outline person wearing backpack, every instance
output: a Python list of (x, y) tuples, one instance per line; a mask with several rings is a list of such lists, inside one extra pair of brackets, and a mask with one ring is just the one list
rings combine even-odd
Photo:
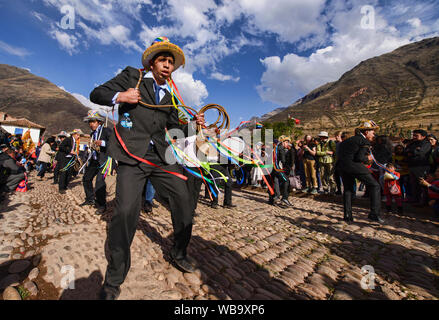
[(317, 146), (316, 153), (318, 160), (319, 164), (321, 181), (323, 189), (323, 193), (328, 194), (328, 193), (335, 194), (336, 189), (336, 185), (334, 177), (334, 156), (336, 152), (336, 145), (335, 141), (329, 139), (328, 133), (324, 131), (319, 133), (319, 142)]

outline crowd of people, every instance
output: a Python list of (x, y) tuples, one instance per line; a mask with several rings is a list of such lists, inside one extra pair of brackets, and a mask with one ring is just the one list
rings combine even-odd
[[(393, 138), (383, 135), (378, 135), (373, 139), (369, 151), (373, 158), (365, 162), (365, 166), (379, 185), (381, 196), (386, 198), (386, 211), (391, 212), (392, 202), (396, 203), (398, 213), (403, 213), (403, 203), (410, 203), (414, 206), (424, 207), (431, 203), (439, 216), (439, 206), (435, 203), (439, 197), (432, 191), (428, 189), (427, 184), (439, 186), (439, 181), (436, 175), (436, 171), (439, 167), (439, 144), (437, 138), (423, 129), (413, 131), (412, 139)], [(275, 158), (274, 156), (275, 167), (270, 176), (271, 180), (274, 185), (275, 195), (270, 195), (269, 204), (282, 203), (289, 206), (288, 197), (291, 191), (315, 194), (342, 195), (342, 176), (340, 170), (337, 166), (341, 143), (349, 138), (361, 134), (358, 130), (352, 133), (339, 131), (335, 132), (331, 138), (324, 130), (315, 137), (306, 134), (302, 140), (294, 140), (286, 136), (281, 136), (274, 142)], [(246, 163), (243, 167), (243, 178), (237, 173), (237, 181), (242, 181), (241, 186), (267, 187), (257, 167)], [(356, 191), (365, 191), (363, 197), (370, 197), (370, 191), (360, 180), (354, 186), (354, 198)]]

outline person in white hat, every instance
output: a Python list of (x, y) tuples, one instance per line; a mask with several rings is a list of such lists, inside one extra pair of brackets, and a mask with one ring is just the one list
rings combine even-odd
[(81, 129), (75, 129), (70, 133), (70, 136), (64, 139), (60, 144), (58, 153), (60, 154), (59, 159), (57, 166), (59, 166), (59, 179), (58, 183), (59, 187), (59, 194), (65, 194), (69, 183), (72, 177), (73, 173), (72, 166), (67, 165), (76, 159), (73, 159), (78, 156), (79, 144), (79, 137), (84, 134)]
[(330, 194), (335, 194), (336, 189), (336, 185), (334, 177), (334, 158), (336, 150), (336, 144), (334, 140), (330, 140), (328, 133), (329, 132), (323, 131), (319, 133), (319, 142), (316, 149), (316, 155), (319, 163), (319, 167), (322, 186), (325, 194), (332, 193)]
[[(108, 158), (108, 141), (111, 134), (111, 130), (103, 126), (105, 119), (95, 110), (89, 110), (87, 117), (84, 118), (84, 122), (87, 122), (91, 130), (91, 139), (89, 152), (85, 167), (84, 175), (82, 180), (86, 199), (80, 206), (84, 206), (88, 205), (97, 207), (97, 214), (101, 215), (105, 213), (106, 209), (106, 185), (102, 169)], [(95, 187), (93, 189), (93, 181), (96, 176)]]
[[(130, 268), (130, 247), (136, 228), (142, 203), (142, 193), (146, 180), (150, 179), (156, 191), (161, 197), (169, 200), (174, 230), (174, 244), (170, 254), (171, 262), (184, 272), (195, 272), (195, 267), (187, 256), (187, 247), (191, 238), (193, 209), (190, 196), (185, 180), (181, 179), (184, 169), (177, 164), (168, 164), (166, 160), (166, 152), (169, 146), (165, 138), (166, 129), (182, 129), (186, 137), (191, 130), (191, 135), (196, 134), (197, 125), (204, 126), (204, 114), (195, 115), (194, 120), (183, 126), (179, 123), (178, 110), (172, 106), (172, 97), (167, 83), (174, 71), (185, 64), (185, 57), (183, 51), (164, 36), (155, 40), (142, 56), (143, 70), (128, 67), (113, 79), (94, 89), (90, 95), (90, 100), (96, 104), (108, 106), (119, 104), (119, 121), (110, 137), (109, 155), (118, 162), (116, 189), (116, 202), (108, 234), (108, 244), (110, 257), (100, 298), (107, 300), (116, 300), (120, 293), (120, 286), (124, 281)], [(155, 107), (160, 105), (169, 107)]]

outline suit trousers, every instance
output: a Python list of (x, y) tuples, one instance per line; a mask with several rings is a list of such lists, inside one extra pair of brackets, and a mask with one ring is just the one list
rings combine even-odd
[(57, 161), (54, 169), (54, 173), (53, 180), (54, 178), (54, 183), (58, 183), (59, 181), (59, 175), (60, 165), (60, 161)]
[(355, 193), (355, 189), (356, 179), (364, 183), (369, 191), (370, 203), (371, 209), (369, 217), (375, 218), (380, 217), (381, 207), (381, 197), (380, 186), (378, 182), (373, 177), (371, 174), (354, 174), (343, 172), (341, 172), (344, 190), (343, 195), (344, 213), (344, 217), (348, 218), (352, 217), (352, 203), (353, 197)]
[[(186, 181), (189, 194), (191, 198), (192, 203), (191, 201), (194, 215), (197, 207), (199, 196), (201, 189), (202, 184), (203, 182), (201, 178), (197, 177), (186, 171), (185, 172), (185, 176), (189, 179)], [(199, 173), (199, 169), (196, 167), (192, 168), (188, 168), (195, 172)], [(208, 188), (207, 185), (206, 188)]]
[(72, 158), (69, 158), (65, 157), (57, 163), (57, 167), (59, 164), (59, 177), (58, 175), (59, 190), (66, 190), (69, 182), (71, 178), (73, 169), (71, 166), (68, 170), (63, 170), (61, 169), (65, 168)]
[[(212, 176), (215, 178), (222, 178), (220, 174), (219, 173), (215, 171), (216, 170), (220, 172), (229, 179), (227, 181), (226, 183), (223, 179), (224, 187), (224, 200), (223, 205), (231, 205), (232, 203), (232, 186), (233, 182), (231, 177), (227, 166), (221, 165), (211, 165), (210, 168), (215, 169), (211, 171)], [(214, 197), (213, 202), (214, 204), (218, 204), (218, 197)], [(217, 183), (222, 180), (217, 179), (219, 180), (216, 180)]]
[[(107, 238), (109, 253), (109, 260), (104, 283), (117, 287), (123, 283), (129, 271), (131, 262), (130, 249), (136, 230), (142, 204), (142, 198), (146, 179), (150, 179), (156, 191), (161, 197), (169, 199), (174, 234), (173, 245), (171, 256), (179, 260), (186, 256), (186, 250), (192, 234), (192, 209), (190, 196), (185, 181), (158, 168), (141, 163), (136, 165), (130, 165), (120, 162), (117, 172), (115, 207), (108, 231)], [(182, 168), (176, 164), (172, 165), (164, 164), (153, 150), (148, 152), (144, 158), (168, 171), (182, 173)]]
[[(90, 158), (88, 166), (86, 166), (83, 178), (83, 185), (86, 197), (86, 201), (94, 201), (96, 198), (96, 204), (100, 207), (106, 207), (106, 185), (105, 181), (103, 177), (102, 170), (98, 161)], [(93, 180), (95, 176), (96, 177), (95, 188), (95, 192), (93, 189)]]
[(279, 199), (282, 195), (282, 199), (288, 199), (289, 195), (289, 174), (288, 169), (285, 173), (276, 172), (274, 169), (271, 174), (271, 180), (273, 183), (273, 187), (274, 195), (269, 194), (269, 201), (272, 202), (275, 198)]

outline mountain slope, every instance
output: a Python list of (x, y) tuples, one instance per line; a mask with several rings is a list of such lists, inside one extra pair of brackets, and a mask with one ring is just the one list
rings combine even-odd
[(269, 118), (267, 122), (285, 121), (289, 115), (295, 118), (300, 119), (305, 131), (313, 133), (322, 130), (334, 131), (340, 129), (350, 130), (356, 127), (362, 120), (371, 119), (380, 124), (382, 128), (392, 125), (399, 130), (413, 129), (421, 126), (425, 129), (431, 125), (437, 130), (439, 123), (439, 38), (431, 38), (401, 47), (390, 53), (364, 61), (351, 70), (345, 73), (338, 81), (326, 84), (314, 90), (300, 100), (283, 111)]
[(0, 64), (0, 111), (11, 115), (18, 118), (24, 117), (30, 120), (46, 127), (47, 134), (52, 134), (57, 133), (62, 130), (71, 130), (75, 128), (80, 128), (86, 132), (89, 131), (87, 124), (81, 120), (87, 115), (88, 109), (71, 95), (47, 80), (41, 77), (36, 76), (26, 70), (5, 64)]

